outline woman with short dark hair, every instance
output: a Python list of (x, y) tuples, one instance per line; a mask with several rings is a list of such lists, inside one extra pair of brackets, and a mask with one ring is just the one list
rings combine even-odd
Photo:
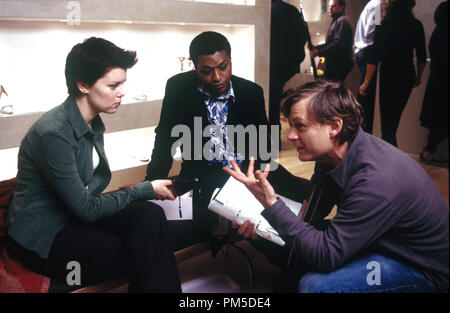
[(62, 282), (66, 282), (71, 262), (79, 263), (81, 284), (87, 285), (122, 276), (129, 276), (129, 292), (177, 292), (181, 291), (175, 259), (168, 244), (166, 216), (160, 206), (144, 200), (156, 198), (161, 199), (175, 199), (171, 180), (145, 181), (115, 192), (102, 194), (111, 179), (111, 173), (105, 153), (103, 135), (105, 128), (99, 113), (111, 114), (116, 112), (124, 95), (123, 86), (126, 80), (127, 70), (137, 62), (136, 53), (122, 49), (105, 39), (92, 37), (74, 46), (67, 57), (65, 74), (69, 95), (64, 103), (45, 113), (30, 129), (21, 143), (18, 162), (17, 187), (8, 217), (9, 235), (18, 251), (19, 260), (32, 270)]

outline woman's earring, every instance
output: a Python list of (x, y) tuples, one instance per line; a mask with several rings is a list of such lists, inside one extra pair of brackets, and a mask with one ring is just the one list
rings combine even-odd
[(11, 103), (10, 105), (9, 98), (9, 97), (6, 91), (3, 86), (4, 85), (0, 85), (0, 114), (4, 114), (11, 115), (13, 114), (13, 107)]

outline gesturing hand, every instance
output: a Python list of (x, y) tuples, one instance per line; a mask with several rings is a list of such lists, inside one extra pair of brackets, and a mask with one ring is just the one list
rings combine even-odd
[(234, 171), (226, 167), (223, 168), (224, 171), (237, 180), (244, 184), (247, 188), (264, 207), (265, 208), (269, 207), (274, 204), (277, 200), (274, 189), (273, 188), (267, 179), (269, 173), (269, 169), (270, 165), (267, 165), (263, 173), (261, 170), (254, 171), (254, 160), (252, 157), (249, 164), (248, 170), (246, 175), (242, 172), (236, 162), (233, 160), (230, 161), (234, 169)]
[(161, 200), (169, 199), (171, 200), (175, 200), (176, 196), (176, 194), (173, 181), (168, 179), (163, 179), (165, 180), (157, 180), (151, 181), (155, 194), (155, 198)]

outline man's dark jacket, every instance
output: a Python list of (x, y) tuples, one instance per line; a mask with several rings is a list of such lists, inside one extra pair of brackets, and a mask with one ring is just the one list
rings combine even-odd
[[(172, 128), (178, 125), (185, 125), (191, 130), (191, 155), (190, 160), (183, 160), (180, 176), (187, 179), (198, 178), (202, 186), (208, 189), (219, 185), (224, 182), (228, 175), (224, 172), (219, 165), (210, 165), (203, 155), (203, 145), (211, 139), (194, 132), (194, 118), (200, 117), (202, 122), (202, 131), (209, 123), (203, 94), (197, 89), (201, 83), (195, 71), (178, 74), (168, 80), (163, 101), (159, 124), (156, 129), (156, 139), (150, 162), (148, 166), (146, 179), (152, 180), (166, 178), (172, 165), (173, 160), (171, 150), (173, 143), (182, 136), (171, 137)], [(245, 127), (254, 124), (258, 129), (259, 125), (268, 126), (262, 87), (250, 81), (232, 75), (231, 80), (235, 95), (235, 101), (229, 104), (227, 125), (241, 125)], [(200, 155), (194, 155), (194, 137), (203, 137)], [(248, 152), (248, 141), (246, 140), (246, 152)]]
[(352, 69), (354, 64), (353, 57), (353, 32), (351, 24), (347, 16), (342, 14), (333, 18), (331, 25), (327, 33), (325, 44), (315, 46), (318, 50), (318, 55), (325, 58), (325, 77), (331, 80), (343, 81)]

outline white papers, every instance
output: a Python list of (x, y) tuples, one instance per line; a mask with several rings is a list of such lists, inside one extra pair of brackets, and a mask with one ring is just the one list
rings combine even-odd
[(165, 213), (167, 220), (192, 220), (192, 197), (191, 192), (187, 192), (187, 193), (179, 197), (174, 200), (148, 200), (149, 202), (153, 202), (157, 204), (162, 207)]
[[(231, 176), (222, 189), (216, 189), (213, 195), (212, 200), (209, 206), (210, 210), (224, 217), (229, 220), (235, 221), (239, 226), (248, 220), (255, 225), (255, 232), (262, 237), (272, 241), (277, 244), (283, 246), (285, 243), (279, 236), (278, 232), (274, 229), (260, 213), (264, 210), (264, 208), (248, 189), (241, 183), (232, 177)], [(301, 208), (301, 204), (281, 196), (277, 195), (277, 196), (284, 201), (294, 214), (298, 215)]]

